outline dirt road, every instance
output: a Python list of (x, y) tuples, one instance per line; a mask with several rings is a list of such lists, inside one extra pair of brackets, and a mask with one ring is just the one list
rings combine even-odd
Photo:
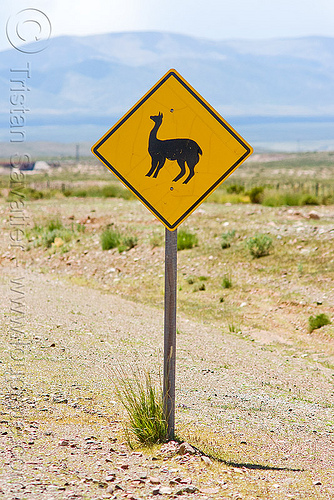
[[(152, 496), (192, 498), (334, 499), (334, 417), (333, 412), (334, 374), (328, 353), (334, 351), (330, 340), (326, 347), (321, 338), (301, 335), (294, 340), (252, 329), (227, 334), (218, 321), (204, 322), (179, 314), (177, 344), (177, 435), (210, 454), (219, 456), (221, 460), (205, 463), (199, 455), (174, 455), (166, 449), (132, 451), (127, 447), (122, 430), (123, 417), (112, 393), (112, 368), (132, 364), (151, 369), (157, 376), (162, 364), (163, 312), (161, 307), (151, 307), (85, 286), (79, 286), (53, 275), (16, 268), (14, 261), (2, 270), (0, 297), (4, 337), (1, 368), (3, 379), (1, 413), (2, 472), (0, 498), (25, 500), (128, 498), (148, 498)], [(12, 301), (21, 302), (13, 313)]]

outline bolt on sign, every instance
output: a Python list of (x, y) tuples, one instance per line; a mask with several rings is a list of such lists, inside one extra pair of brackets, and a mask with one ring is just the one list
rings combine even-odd
[(252, 148), (184, 79), (176, 70), (171, 69), (92, 147), (92, 151), (115, 175), (165, 226), (169, 230), (174, 230), (244, 161), (252, 154)]

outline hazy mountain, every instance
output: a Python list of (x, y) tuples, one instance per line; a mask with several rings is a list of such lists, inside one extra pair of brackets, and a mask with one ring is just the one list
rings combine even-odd
[[(294, 39), (280, 39), (257, 41), (234, 40), (221, 42), (173, 34), (153, 32), (129, 32), (80, 37), (65, 36), (52, 39), (48, 48), (39, 54), (23, 54), (13, 49), (0, 53), (0, 140), (8, 140), (8, 115), (10, 106), (8, 100), (11, 74), (10, 69), (25, 68), (28, 61), (31, 69), (30, 88), (27, 100), (27, 136), (32, 140), (44, 139), (60, 141), (95, 140), (138, 99), (170, 68), (175, 68), (227, 119), (239, 129), (252, 130), (253, 136), (246, 139), (258, 141), (285, 140), (282, 134), (292, 122), (302, 124), (307, 135), (318, 140), (334, 138), (330, 132), (334, 119), (334, 38), (313, 37)], [(305, 140), (300, 135), (292, 140)]]

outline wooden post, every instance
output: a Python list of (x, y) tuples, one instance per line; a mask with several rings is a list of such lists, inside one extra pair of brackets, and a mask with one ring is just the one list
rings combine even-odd
[(163, 392), (164, 414), (167, 421), (167, 439), (170, 440), (174, 439), (175, 427), (175, 371), (176, 349), (176, 308), (177, 286), (177, 230), (171, 231), (165, 229), (165, 291), (164, 314), (164, 369)]

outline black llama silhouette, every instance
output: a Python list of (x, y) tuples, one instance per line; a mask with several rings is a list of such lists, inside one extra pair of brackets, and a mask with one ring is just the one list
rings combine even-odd
[(199, 160), (199, 155), (202, 155), (202, 151), (198, 144), (194, 140), (181, 138), (164, 140), (156, 139), (157, 132), (162, 123), (163, 115), (160, 111), (158, 116), (150, 116), (150, 119), (154, 121), (155, 125), (150, 133), (149, 140), (148, 151), (152, 159), (152, 166), (146, 176), (157, 178), (159, 172), (165, 163), (166, 159), (173, 161), (176, 160), (181, 169), (180, 173), (172, 180), (175, 182), (182, 178), (186, 173), (186, 169), (185, 164), (187, 164), (189, 171), (189, 176), (182, 182), (186, 185), (195, 174), (194, 169)]

